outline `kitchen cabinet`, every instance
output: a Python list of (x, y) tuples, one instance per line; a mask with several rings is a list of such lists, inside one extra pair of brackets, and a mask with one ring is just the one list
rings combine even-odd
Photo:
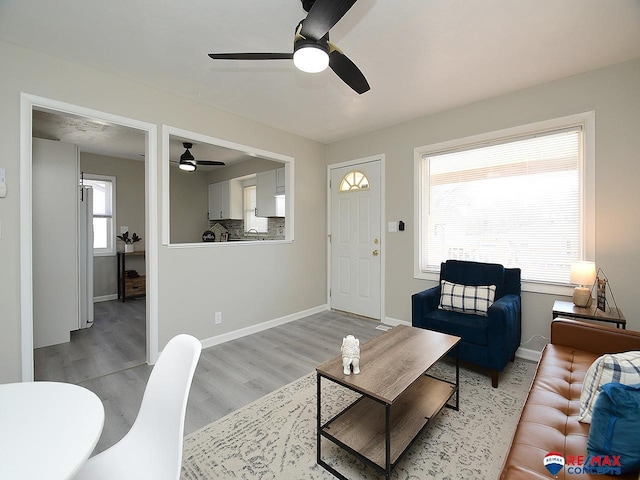
[(242, 188), (241, 183), (237, 180), (230, 180), (208, 185), (209, 217), (210, 220), (232, 219), (242, 219)]
[[(285, 217), (284, 186), (284, 168), (257, 173), (256, 178), (256, 217)], [(281, 191), (278, 192), (278, 170), (282, 170), (281, 176), (282, 180)]]
[(279, 195), (284, 195), (285, 193), (285, 169), (283, 166), (282, 168), (278, 168), (276, 171), (276, 194)]

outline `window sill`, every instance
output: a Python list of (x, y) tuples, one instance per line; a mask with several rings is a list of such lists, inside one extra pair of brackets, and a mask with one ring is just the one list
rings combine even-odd
[(116, 252), (95, 252), (95, 250), (93, 256), (96, 257), (103, 257), (112, 256), (116, 256)]
[[(549, 294), (567, 296), (572, 296), (574, 288), (574, 285), (565, 285), (561, 284), (537, 282), (526, 281), (522, 280), (521, 284), (522, 292)], [(439, 272), (416, 272), (413, 277), (417, 279), (428, 280), (438, 283), (439, 279)]]
[(263, 240), (249, 239), (247, 240), (241, 240), (221, 242), (208, 242), (194, 243), (170, 244), (164, 245), (170, 249), (200, 248), (207, 248), (230, 247), (235, 246), (258, 245), (289, 244), (293, 242), (293, 240), (284, 239), (270, 240)]

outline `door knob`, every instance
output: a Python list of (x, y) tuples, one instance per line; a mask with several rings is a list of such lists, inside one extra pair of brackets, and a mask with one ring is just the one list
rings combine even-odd
[(373, 250), (373, 253), (372, 251), (373, 256), (378, 256), (378, 252), (379, 254), (378, 250)]

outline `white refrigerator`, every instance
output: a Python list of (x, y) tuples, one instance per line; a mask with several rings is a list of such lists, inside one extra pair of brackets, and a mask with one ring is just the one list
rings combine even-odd
[(78, 210), (79, 214), (78, 224), (79, 286), (79, 321), (78, 328), (87, 328), (92, 326), (94, 319), (93, 282), (93, 187), (83, 186), (79, 186), (79, 206)]

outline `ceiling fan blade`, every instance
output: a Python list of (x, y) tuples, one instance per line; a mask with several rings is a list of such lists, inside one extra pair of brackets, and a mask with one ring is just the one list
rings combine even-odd
[(220, 161), (199, 160), (196, 160), (196, 163), (199, 165), (218, 166), (225, 166), (225, 163)]
[(355, 64), (345, 55), (337, 49), (332, 51), (329, 56), (329, 65), (334, 72), (350, 87), (359, 94), (362, 94), (371, 89), (365, 77)]
[(272, 60), (293, 59), (293, 53), (223, 53), (215, 54), (213, 53), (208, 56), (213, 59), (228, 60)]
[(351, 7), (355, 4), (356, 0), (316, 0), (302, 24), (302, 27), (300, 34), (308, 40), (320, 40), (346, 13)]

